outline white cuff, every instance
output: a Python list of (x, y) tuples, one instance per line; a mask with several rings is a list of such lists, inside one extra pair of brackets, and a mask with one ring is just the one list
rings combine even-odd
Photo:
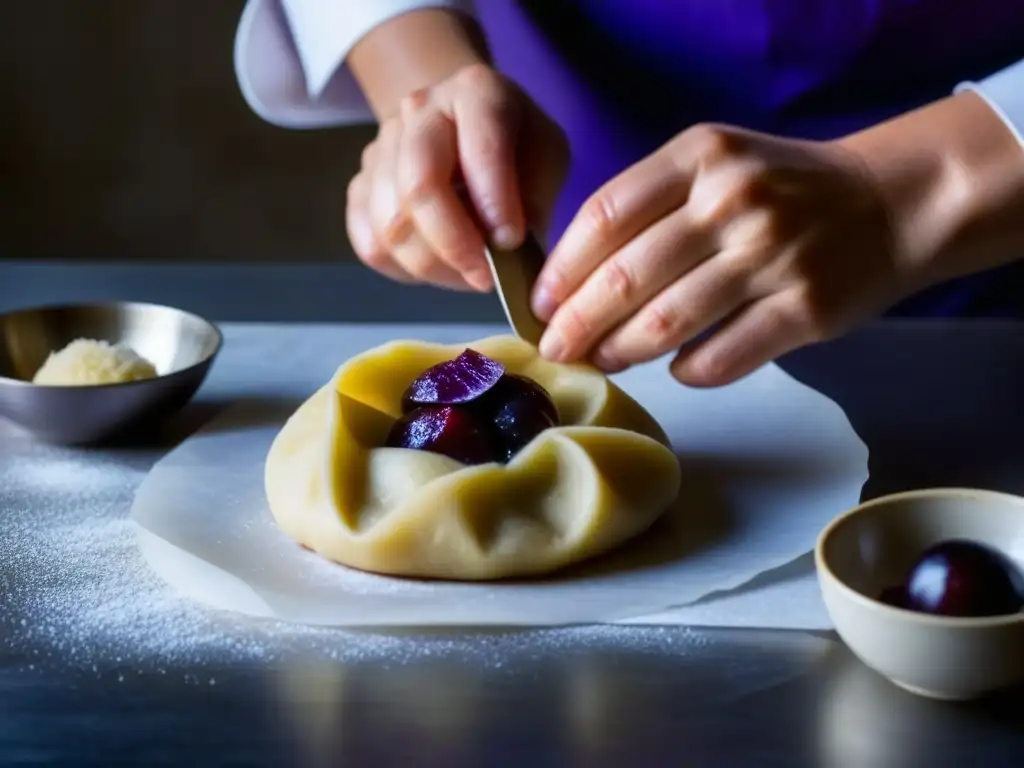
[(1006, 124), (1024, 148), (1024, 59), (978, 82), (963, 82), (956, 87), (955, 92), (959, 93), (965, 90), (971, 90), (980, 95)]
[(287, 128), (312, 128), (372, 122), (374, 118), (358, 85), (343, 63), (351, 48), (376, 26), (398, 15), (421, 8), (446, 8), (469, 14), (473, 13), (473, 0), (248, 0), (235, 38), (235, 69), (241, 91), (250, 108), (265, 121)]

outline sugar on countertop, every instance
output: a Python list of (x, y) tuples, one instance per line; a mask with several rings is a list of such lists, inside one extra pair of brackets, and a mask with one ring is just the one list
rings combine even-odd
[(611, 640), (635, 652), (696, 649), (704, 642), (701, 633), (673, 629), (589, 627), (465, 634), (450, 632), (430, 635), (337, 630), (280, 623), (210, 610), (179, 596), (148, 568), (135, 546), (133, 524), (126, 519), (134, 491), (148, 470), (148, 459), (131, 453), (80, 451), (34, 445), (19, 454), (5, 455), (0, 445), (0, 606), (0, 640), (11, 653), (27, 655), (33, 665), (48, 658), (85, 669), (112, 666), (194, 666), (250, 661), (272, 661), (294, 654), (349, 662), (378, 661), (394, 664), (441, 656), (497, 666), (519, 653), (556, 653), (561, 649)]

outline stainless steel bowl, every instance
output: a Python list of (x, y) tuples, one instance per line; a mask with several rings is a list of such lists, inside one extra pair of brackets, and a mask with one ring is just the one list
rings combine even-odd
[[(157, 423), (185, 405), (200, 387), (224, 341), (216, 325), (191, 313), (169, 307), (139, 303), (113, 302), (97, 304), (52, 306), (19, 310), (0, 315), (0, 414), (44, 441), (66, 444), (80, 444), (100, 442)], [(159, 374), (157, 378), (121, 384), (82, 386), (41, 386), (30, 382), (49, 355), (79, 337), (126, 344), (152, 363)]]

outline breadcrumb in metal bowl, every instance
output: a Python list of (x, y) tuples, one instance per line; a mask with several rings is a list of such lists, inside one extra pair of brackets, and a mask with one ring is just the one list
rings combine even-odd
[(63, 444), (81, 444), (101, 442), (164, 420), (189, 402), (205, 379), (224, 341), (219, 330), (211, 321), (177, 308), (142, 303), (111, 302), (105, 303), (51, 306), (18, 310), (0, 315), (0, 415), (42, 440)]
[(83, 386), (124, 383), (156, 378), (158, 374), (154, 365), (125, 344), (113, 344), (100, 340), (78, 338), (58, 351), (52, 352), (33, 377), (32, 384), (53, 386)]

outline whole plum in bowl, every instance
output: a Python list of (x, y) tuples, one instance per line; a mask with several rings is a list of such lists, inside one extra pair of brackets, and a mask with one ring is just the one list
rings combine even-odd
[(816, 573), (825, 605), (839, 636), (864, 663), (907, 691), (939, 699), (969, 699), (1024, 681), (1024, 584), (1018, 559), (1024, 550), (1024, 499), (1013, 495), (974, 489), (941, 488), (900, 493), (871, 500), (837, 517), (820, 535), (815, 550)]

